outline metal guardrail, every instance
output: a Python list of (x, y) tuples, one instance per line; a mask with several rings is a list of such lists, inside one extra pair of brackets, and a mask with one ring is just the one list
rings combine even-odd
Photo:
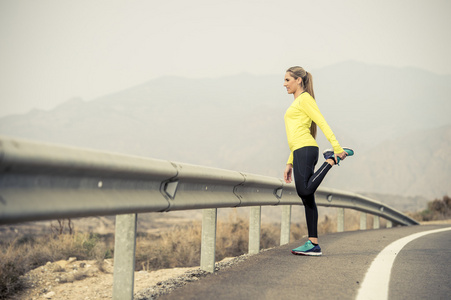
[[(250, 254), (259, 252), (260, 236), (260, 206), (282, 206), (281, 235), (281, 244), (289, 242), (291, 211), (291, 205), (302, 205), (301, 201), (297, 195), (294, 184), (286, 184), (280, 179), (252, 174), (160, 160), (34, 142), (6, 137), (0, 137), (0, 225), (32, 221), (105, 215), (118, 215), (116, 222), (115, 270), (113, 294), (115, 299), (133, 299), (133, 281), (136, 220), (138, 213), (197, 209), (204, 209), (201, 267), (209, 271), (214, 271), (214, 247), (217, 209), (225, 207), (242, 207), (251, 206), (249, 248)], [(318, 205), (322, 206), (354, 209), (365, 213), (361, 220), (361, 227), (366, 226), (366, 212), (377, 216), (375, 226), (378, 227), (379, 217), (387, 219), (389, 225), (415, 225), (419, 223), (400, 212), (382, 203), (357, 194), (326, 188), (319, 188), (316, 193)], [(339, 231), (343, 230), (343, 217), (338, 223)]]

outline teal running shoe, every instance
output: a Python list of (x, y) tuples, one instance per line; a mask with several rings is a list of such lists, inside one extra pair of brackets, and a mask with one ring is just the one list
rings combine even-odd
[[(323, 152), (323, 155), (326, 160), (330, 158), (330, 159), (334, 159), (335, 155), (334, 154), (334, 150), (332, 149), (328, 149)], [(347, 147), (343, 147), (343, 149), (347, 154), (347, 156), (353, 156), (354, 154), (354, 150), (350, 148)], [(337, 162), (338, 166), (341, 160), (340, 157), (337, 157)]]
[(301, 246), (291, 250), (291, 253), (297, 255), (316, 256), (321, 256), (322, 254), (321, 249), (319, 245), (313, 245), (313, 244), (309, 239), (305, 244)]

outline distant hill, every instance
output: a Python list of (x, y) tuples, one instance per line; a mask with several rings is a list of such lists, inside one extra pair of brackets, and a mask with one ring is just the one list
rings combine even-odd
[[(276, 76), (259, 76), (247, 74), (209, 79), (193, 79), (166, 77), (150, 81), (132, 88), (87, 102), (74, 98), (50, 111), (33, 110), (27, 114), (0, 118), (0, 134), (38, 140), (123, 153), (281, 177), (289, 152), (286, 140), (283, 115), (293, 99), (283, 89), (283, 72)], [(320, 108), (342, 145), (355, 147), (356, 156), (345, 161), (326, 178), (324, 185), (359, 192), (427, 197), (441, 197), (445, 194), (451, 194), (451, 164), (449, 153), (451, 149), (450, 121), (451, 103), (451, 76), (440, 76), (416, 69), (402, 69), (348, 62), (313, 71), (316, 100)], [(319, 132), (318, 141), (322, 149), (329, 146), (323, 135)]]
[(343, 168), (338, 168), (326, 178), (324, 184), (332, 187), (356, 190), (367, 193), (376, 193), (397, 194), (407, 196), (413, 196), (422, 195), (434, 199), (434, 197), (441, 198), (445, 195), (451, 194), (451, 158), (449, 154), (451, 150), (451, 124), (436, 129), (420, 130), (400, 138), (386, 141), (370, 150), (363, 153), (357, 153), (355, 157), (349, 158), (342, 163)]

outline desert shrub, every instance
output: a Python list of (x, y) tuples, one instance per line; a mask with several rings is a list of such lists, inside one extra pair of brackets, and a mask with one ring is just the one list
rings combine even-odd
[(182, 266), (195, 266), (194, 262), (200, 251), (200, 243), (198, 247), (197, 242), (201, 240), (201, 227), (197, 221), (191, 224), (180, 226), (176, 226), (171, 229), (160, 234), (139, 235), (137, 239), (135, 259), (137, 270), (148, 270), (164, 268), (168, 268)]
[(0, 299), (6, 299), (12, 294), (17, 291), (23, 289), (25, 286), (25, 282), (19, 277), (24, 274), (29, 270), (26, 268), (25, 253), (21, 250), (18, 254), (12, 246), (8, 246), (6, 249), (2, 249), (0, 253)]
[(435, 199), (427, 203), (427, 208), (421, 211), (409, 215), (413, 218), (418, 221), (424, 221), (445, 220), (451, 218), (451, 198), (447, 195), (440, 199)]

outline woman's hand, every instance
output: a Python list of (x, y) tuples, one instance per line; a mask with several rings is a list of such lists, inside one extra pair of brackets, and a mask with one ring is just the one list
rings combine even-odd
[(292, 164), (288, 164), (287, 163), (286, 168), (284, 172), (284, 179), (286, 183), (291, 183), (292, 179)]
[(348, 154), (344, 151), (340, 153), (335, 155), (334, 157), (336, 165), (338, 163), (337, 160), (336, 156), (340, 157), (341, 160), (344, 160)]

